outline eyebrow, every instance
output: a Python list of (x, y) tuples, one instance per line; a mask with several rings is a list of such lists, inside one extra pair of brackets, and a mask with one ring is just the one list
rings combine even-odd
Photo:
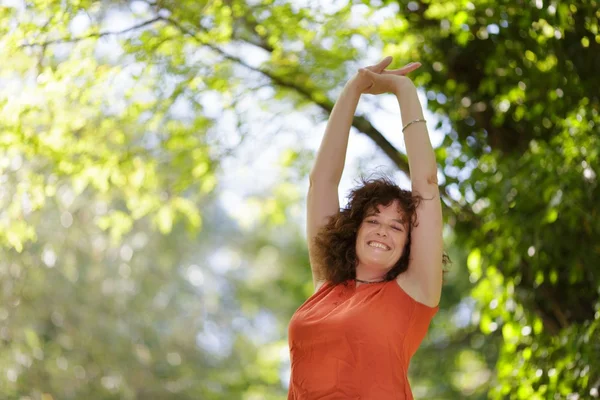
[[(373, 216), (378, 216), (379, 214), (380, 213), (371, 212), (365, 217), (367, 218)], [(392, 221), (395, 221), (403, 225), (405, 221), (401, 219), (392, 219)]]

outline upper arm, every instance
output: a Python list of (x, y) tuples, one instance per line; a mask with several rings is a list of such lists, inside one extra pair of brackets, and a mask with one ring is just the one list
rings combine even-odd
[(443, 234), (442, 236), (443, 223), (441, 203), (437, 182), (425, 181), (412, 182), (413, 193), (421, 195), (423, 199), (416, 210), (417, 216), (417, 226), (412, 226), (411, 237), (411, 249), (409, 265), (405, 278), (410, 281), (411, 286), (416, 287), (422, 298), (422, 302), (434, 306), (438, 304), (441, 296), (442, 278)]
[(328, 222), (328, 218), (339, 212), (338, 185), (333, 183), (325, 182), (310, 182), (307, 197), (307, 239), (309, 255), (314, 286), (318, 290), (318, 284), (324, 281), (322, 268), (318, 263), (314, 255), (314, 248), (313, 241), (319, 230), (323, 226)]

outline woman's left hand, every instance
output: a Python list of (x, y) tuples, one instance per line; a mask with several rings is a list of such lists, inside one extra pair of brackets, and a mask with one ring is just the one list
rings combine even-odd
[(415, 62), (416, 63), (411, 63), (402, 68), (394, 70), (384, 70), (379, 73), (363, 68), (359, 69), (359, 74), (363, 76), (360, 78), (371, 82), (371, 86), (364, 90), (363, 93), (375, 95), (385, 93), (397, 93), (405, 84), (414, 85), (410, 78), (404, 76), (408, 73), (413, 71), (421, 66), (421, 63)]

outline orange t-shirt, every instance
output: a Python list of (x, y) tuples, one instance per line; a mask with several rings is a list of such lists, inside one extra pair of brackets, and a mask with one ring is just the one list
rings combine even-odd
[(291, 359), (291, 375), (288, 400), (333, 400), (350, 399), (373, 400), (413, 400), (407, 376), (409, 362), (425, 336), (431, 320), (440, 307), (430, 307), (413, 299), (393, 280), (385, 282), (356, 285), (355, 280), (350, 280), (334, 286), (326, 282), (296, 310), (290, 321), (288, 333)]

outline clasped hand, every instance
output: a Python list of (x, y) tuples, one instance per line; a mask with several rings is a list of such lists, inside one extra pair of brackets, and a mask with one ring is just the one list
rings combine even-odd
[(402, 89), (403, 85), (409, 84), (413, 84), (411, 80), (405, 75), (419, 68), (421, 64), (417, 62), (410, 63), (400, 69), (392, 70), (384, 70), (392, 62), (393, 58), (389, 55), (377, 64), (360, 69), (354, 77), (350, 81), (359, 89), (361, 93), (371, 94), (375, 95), (385, 93), (396, 93)]

